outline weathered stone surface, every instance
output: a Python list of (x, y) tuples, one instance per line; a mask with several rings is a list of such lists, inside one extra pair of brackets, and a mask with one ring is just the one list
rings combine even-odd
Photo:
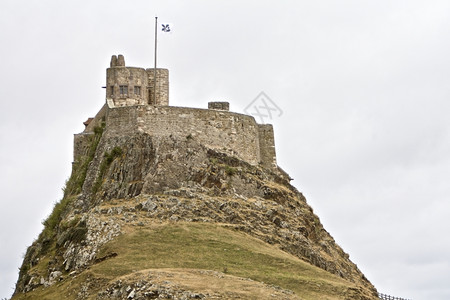
[(97, 258), (96, 254), (100, 247), (121, 233), (121, 227), (119, 222), (113, 218), (109, 218), (106, 220), (99, 218), (92, 214), (84, 214), (87, 220), (86, 224), (88, 229), (86, 238), (82, 243), (70, 242), (66, 245), (66, 249), (63, 255), (64, 260), (63, 264), (66, 271), (78, 270), (87, 266)]
[(120, 66), (125, 67), (125, 60), (123, 55), (119, 54), (117, 58), (117, 66)]
[[(98, 293), (97, 299), (133, 299), (137, 300), (152, 299), (178, 299), (182, 300), (195, 299), (246, 299), (246, 293), (259, 291), (258, 299), (269, 299), (292, 300), (300, 299), (291, 291), (251, 280), (251, 279), (232, 276), (219, 272), (203, 270), (175, 270), (151, 270), (140, 272), (116, 281), (112, 283), (102, 291)], [(194, 290), (185, 283), (194, 280), (197, 282), (204, 282), (204, 284), (199, 286)], [(226, 286), (232, 284), (241, 288), (236, 290), (226, 290)]]
[(116, 55), (112, 55), (110, 65), (110, 67), (116, 67), (117, 65), (117, 57)]
[(229, 111), (229, 102), (208, 102), (208, 109), (221, 110), (225, 111)]

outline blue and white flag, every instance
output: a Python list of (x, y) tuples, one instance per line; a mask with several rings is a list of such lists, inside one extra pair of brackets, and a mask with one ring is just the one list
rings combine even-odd
[(172, 33), (173, 27), (171, 23), (163, 23), (161, 24), (162, 28), (161, 26), (161, 31), (167, 33)]

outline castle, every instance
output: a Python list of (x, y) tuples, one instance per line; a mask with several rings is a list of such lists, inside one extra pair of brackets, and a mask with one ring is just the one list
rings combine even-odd
[(139, 132), (158, 137), (167, 137), (176, 136), (196, 139), (202, 144), (209, 148), (238, 158), (252, 165), (259, 165), (267, 169), (278, 170), (275, 151), (273, 127), (269, 124), (258, 124), (253, 117), (229, 111), (229, 104), (225, 102), (208, 102), (208, 109), (204, 109), (169, 106), (169, 73), (167, 69), (148, 69), (125, 66), (125, 60), (123, 55), (112, 55), (110, 67), (106, 72), (106, 103), (94, 118), (90, 118), (84, 123), (86, 127), (84, 131), (74, 136), (74, 161), (87, 154), (89, 142), (96, 126), (105, 125), (105, 134), (112, 136), (126, 135), (131, 132)]
[(169, 106), (169, 70), (127, 67), (123, 56), (112, 56), (111, 65), (106, 72), (106, 102), (95, 117), (86, 120), (84, 131), (74, 136), (74, 162), (71, 175), (64, 189), (64, 196), (44, 222), (44, 229), (25, 254), (13, 299), (59, 298), (62, 293), (83, 300), (93, 295), (98, 299), (147, 299), (151, 296), (181, 299), (189, 298), (290, 299), (320, 299), (327, 296), (336, 299), (377, 299), (377, 291), (324, 228), (302, 194), (289, 184), (290, 176), (277, 166), (272, 125), (258, 125), (252, 116), (230, 112), (228, 102), (210, 102), (207, 109)]

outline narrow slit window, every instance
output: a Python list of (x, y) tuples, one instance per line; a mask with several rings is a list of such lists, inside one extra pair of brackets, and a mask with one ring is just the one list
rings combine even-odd
[(114, 86), (110, 86), (110, 92), (111, 96), (114, 96)]

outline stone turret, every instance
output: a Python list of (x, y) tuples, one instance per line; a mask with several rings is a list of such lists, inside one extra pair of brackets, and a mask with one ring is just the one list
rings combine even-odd
[[(125, 66), (125, 60), (123, 55), (113, 55), (111, 59), (110, 68), (107, 69), (106, 88), (106, 99), (109, 107), (116, 107), (142, 105), (146, 105), (169, 106), (169, 80), (168, 82), (169, 73), (167, 69), (163, 69), (157, 68), (155, 72), (155, 69), (148, 69), (133, 67), (129, 67)], [(156, 82), (154, 81), (155, 73), (156, 73)]]

